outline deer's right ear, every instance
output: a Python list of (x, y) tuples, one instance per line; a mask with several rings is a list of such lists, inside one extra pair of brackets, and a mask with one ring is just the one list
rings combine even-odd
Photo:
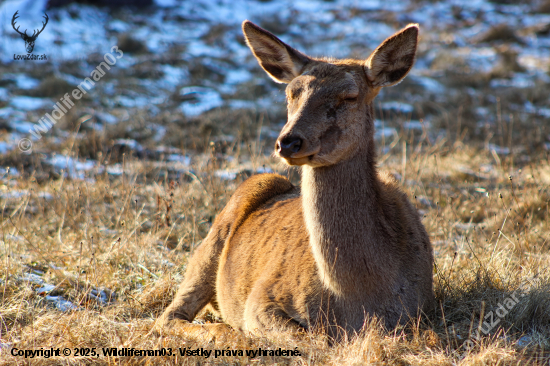
[(283, 42), (271, 33), (249, 21), (245, 20), (242, 25), (243, 31), (247, 44), (263, 69), (265, 70), (270, 77), (279, 83), (288, 83), (301, 74), (301, 70), (310, 60), (308, 57)]

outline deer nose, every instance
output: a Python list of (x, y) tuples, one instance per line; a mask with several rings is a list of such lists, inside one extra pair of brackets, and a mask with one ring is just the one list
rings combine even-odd
[(277, 140), (276, 149), (280, 156), (286, 158), (291, 157), (292, 154), (296, 153), (301, 150), (303, 140), (296, 136), (287, 136), (281, 140)]

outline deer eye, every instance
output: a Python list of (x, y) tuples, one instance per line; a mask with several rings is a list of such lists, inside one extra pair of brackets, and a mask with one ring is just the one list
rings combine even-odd
[(343, 100), (346, 102), (356, 102), (358, 99), (358, 93), (351, 93), (343, 96)]

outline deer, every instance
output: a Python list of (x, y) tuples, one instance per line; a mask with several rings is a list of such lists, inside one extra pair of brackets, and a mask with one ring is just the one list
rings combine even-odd
[(19, 18), (17, 10), (12, 19), (12, 27), (21, 37), (24, 40), (27, 53), (32, 53), (34, 48), (35, 42), (37, 38), (45, 28), (49, 20), (49, 16), (45, 13), (44, 17), (46, 22), (42, 22), (43, 26), (41, 30), (34, 30), (32, 36), (27, 35), (27, 29), (23, 34), (19, 30), (20, 26), (16, 27), (16, 19)]
[[(215, 337), (232, 330), (259, 336), (275, 332), (301, 334), (318, 330), (332, 339), (339, 340), (360, 333), (369, 319), (378, 319), (382, 328), (393, 329), (433, 309), (433, 249), (419, 214), (393, 176), (378, 170), (374, 138), (374, 114), (373, 101), (382, 88), (398, 84), (410, 71), (415, 61), (419, 30), (418, 24), (410, 24), (382, 42), (366, 60), (322, 58), (310, 57), (286, 44), (270, 32), (247, 20), (242, 25), (246, 43), (265, 72), (277, 83), (285, 83), (288, 118), (276, 141), (274, 155), (290, 166), (298, 166), (301, 171), (301, 187), (295, 186), (286, 178), (277, 174), (261, 174), (250, 177), (239, 186), (213, 224), (210, 231), (189, 260), (183, 280), (172, 302), (153, 325), (160, 332), (185, 335), (202, 333)], [(219, 312), (225, 323), (195, 324), (189, 323), (207, 306)]]

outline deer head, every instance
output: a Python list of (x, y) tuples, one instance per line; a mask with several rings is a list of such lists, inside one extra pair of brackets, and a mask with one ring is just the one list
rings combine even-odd
[(309, 57), (288, 45), (269, 32), (246, 20), (243, 25), (246, 42), (262, 67), (272, 79), (279, 83), (286, 83), (286, 97), (288, 105), (288, 120), (280, 134), (275, 147), (276, 154), (290, 165), (308, 165), (312, 167), (329, 166), (348, 159), (369, 144), (374, 135), (374, 118), (372, 108), (372, 101), (383, 87), (397, 84), (407, 75), (414, 63), (418, 37), (418, 24), (411, 24), (387, 39), (366, 59), (357, 60), (351, 59), (341, 60)]
[(19, 27), (18, 25), (16, 29), (16, 25), (15, 22), (18, 17), (18, 12), (17, 10), (12, 19), (12, 25), (15, 31), (20, 34), (22, 38), (25, 42), (25, 46), (28, 54), (33, 52), (35, 42), (39, 34), (43, 31), (47, 24), (49, 19), (46, 13), (45, 14), (44, 19), (45, 17), (45, 22), (43, 22), (43, 26), (41, 30), (37, 31), (38, 30), (34, 30), (32, 35), (31, 36), (27, 35), (27, 31), (26, 29), (24, 33), (19, 32)]

